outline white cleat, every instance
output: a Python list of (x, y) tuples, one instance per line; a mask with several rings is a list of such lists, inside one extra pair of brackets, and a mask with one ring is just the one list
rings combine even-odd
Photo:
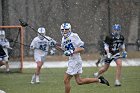
[(35, 82), (31, 80), (30, 84), (31, 82), (31, 84), (35, 84)]
[(39, 78), (39, 76), (36, 76), (36, 83), (40, 83)]
[(119, 80), (116, 80), (115, 82), (115, 86), (121, 86), (121, 84)]

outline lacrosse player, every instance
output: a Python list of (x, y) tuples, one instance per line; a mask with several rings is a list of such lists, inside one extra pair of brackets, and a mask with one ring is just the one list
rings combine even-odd
[(111, 62), (114, 60), (117, 66), (116, 67), (116, 74), (115, 78), (116, 78), (115, 82), (115, 86), (121, 86), (120, 80), (121, 78), (122, 60), (121, 58), (126, 58), (127, 56), (127, 52), (125, 51), (124, 36), (120, 34), (121, 30), (121, 26), (118, 24), (116, 24), (112, 26), (112, 32), (108, 37), (107, 35), (104, 41), (104, 47), (107, 57), (104, 61), (105, 61), (105, 63), (103, 67), (99, 69), (99, 71), (95, 73), (94, 74), (95, 77), (98, 77), (103, 73), (108, 70), (109, 67)]
[(12, 49), (10, 46), (9, 42), (5, 37), (5, 31), (4, 30), (0, 30), (0, 62), (1, 66), (4, 65), (6, 66), (6, 72), (7, 72), (11, 71), (9, 69), (8, 59), (9, 57), (8, 53), (8, 49)]
[(101, 76), (97, 78), (82, 78), (81, 79), (80, 74), (82, 74), (82, 59), (80, 55), (80, 53), (84, 51), (84, 43), (80, 38), (77, 33), (73, 33), (71, 30), (71, 26), (70, 23), (63, 23), (60, 28), (62, 36), (61, 47), (58, 47), (63, 50), (65, 56), (68, 56), (69, 58), (67, 71), (65, 72), (64, 79), (65, 89), (65, 93), (70, 93), (71, 86), (70, 85), (70, 80), (72, 79), (73, 75), (75, 79), (77, 84), (80, 85), (92, 83), (99, 83), (97, 82), (108, 85), (109, 87), (109, 82), (102, 76)]
[(38, 36), (34, 38), (32, 42), (31, 41), (30, 49), (34, 50), (34, 59), (37, 65), (35, 72), (32, 77), (31, 82), (31, 84), (38, 83), (40, 83), (39, 77), (41, 68), (45, 60), (48, 53), (49, 47), (54, 47), (54, 46), (56, 42), (55, 40), (54, 40), (50, 37), (45, 35), (46, 32), (44, 27), (40, 27), (39, 29), (38, 27)]

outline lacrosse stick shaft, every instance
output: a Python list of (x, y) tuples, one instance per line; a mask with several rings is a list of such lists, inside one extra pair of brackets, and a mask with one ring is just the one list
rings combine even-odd
[(26, 22), (21, 19), (19, 19), (20, 24), (22, 27), (26, 27), (27, 26), (32, 29), (35, 33), (37, 33), (43, 37), (47, 40), (50, 41), (50, 40), (43, 35), (41, 34), (35, 29)]

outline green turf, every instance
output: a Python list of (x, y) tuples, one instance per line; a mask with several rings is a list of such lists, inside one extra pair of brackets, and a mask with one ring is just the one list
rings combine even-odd
[[(41, 83), (39, 84), (37, 84), (31, 85), (30, 82), (32, 74), (34, 71), (34, 69), (24, 69), (24, 72), (22, 73), (9, 73), (11, 74), (4, 73), (0, 73), (0, 89), (6, 91), (6, 93), (64, 93), (64, 89), (63, 78), (64, 73), (66, 69), (67, 68), (59, 68), (55, 69), (51, 68), (46, 68), (48, 69), (42, 69), (42, 71), (40, 79)], [(137, 67), (123, 67), (122, 73), (122, 86), (120, 87), (114, 87), (114, 72), (115, 68), (113, 67), (109, 68), (109, 69), (104, 75), (104, 77), (108, 79), (111, 85), (111, 87), (108, 87), (104, 85), (100, 84), (96, 84), (78, 85), (75, 82), (74, 78), (72, 79), (71, 84), (71, 93), (140, 93), (140, 72), (140, 68), (139, 66)], [(83, 68), (83, 73), (81, 77), (92, 77), (92, 73), (97, 71), (98, 69), (94, 67), (92, 68)]]

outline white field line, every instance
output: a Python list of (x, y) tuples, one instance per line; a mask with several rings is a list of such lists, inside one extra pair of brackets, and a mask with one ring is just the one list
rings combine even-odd
[[(53, 62), (55, 61), (51, 62), (47, 61), (48, 62), (44, 62), (43, 68), (62, 68), (67, 67), (67, 61), (57, 61)], [(124, 61), (123, 59), (122, 65), (125, 66), (140, 66), (140, 59), (125, 59)], [(88, 61), (83, 61), (83, 67), (96, 67), (95, 62), (96, 64), (97, 60), (92, 60), (94, 61), (90, 60)], [(34, 62), (29, 61), (31, 62), (28, 61), (28, 63), (26, 60), (24, 63), (23, 61), (23, 68), (36, 68), (36, 63)], [(18, 65), (20, 64), (15, 64), (18, 62), (11, 62), (13, 63), (8, 63), (10, 64), (10, 68), (18, 68), (19, 66)], [(116, 66), (115, 62), (111, 62), (110, 66), (111, 65), (112, 66)], [(101, 65), (102, 64), (98, 65), (101, 66)]]

